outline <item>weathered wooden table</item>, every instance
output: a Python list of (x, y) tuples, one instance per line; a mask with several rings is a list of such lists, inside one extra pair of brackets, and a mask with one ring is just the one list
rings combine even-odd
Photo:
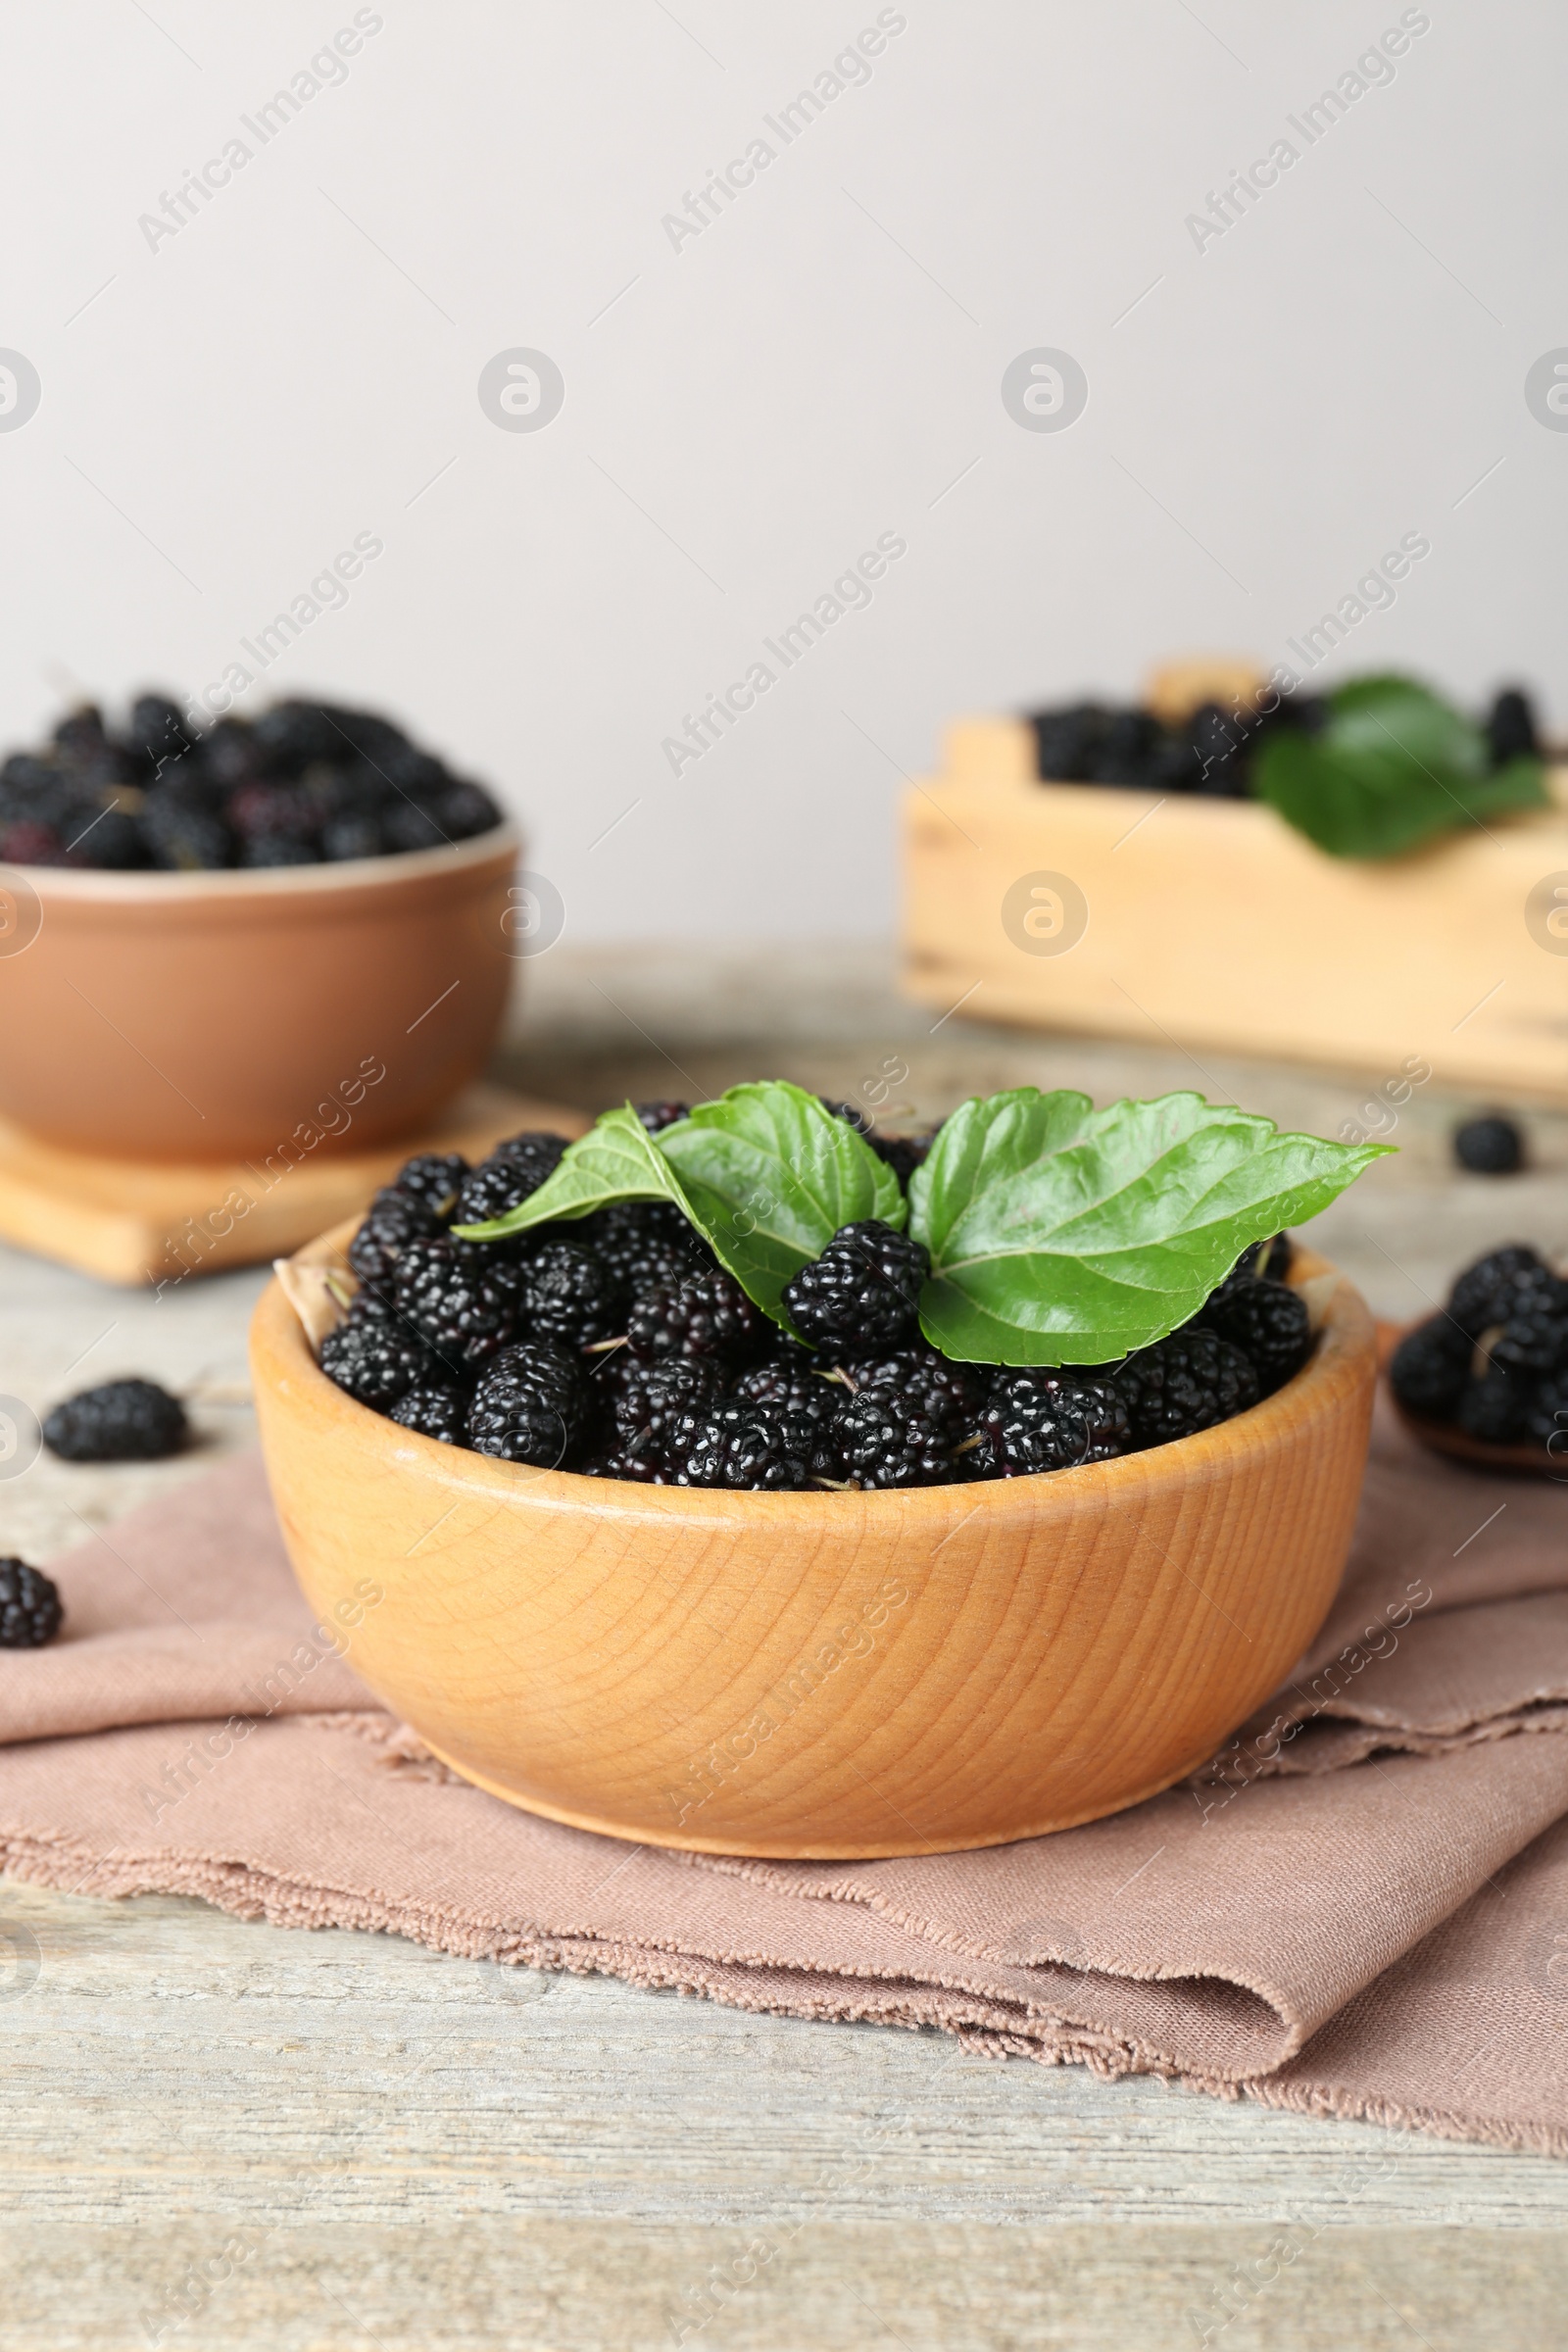
[[(0, 2347), (379, 2347), (505, 2346), (520, 2352), (636, 2352), (684, 2340), (712, 2352), (874, 2346), (1142, 2352), (1212, 2341), (1231, 2351), (1554, 2346), (1568, 2341), (1568, 2168), (1539, 2159), (1211, 2101), (1145, 2080), (1104, 2087), (1079, 2072), (970, 2058), (944, 2036), (760, 2018), (618, 1984), (451, 1960), (386, 1937), (281, 1932), (172, 1899), (102, 1902), (0, 1884)], [(1148, 1049), (1099, 1047), (940, 1022), (894, 1000), (874, 956), (655, 956), (562, 951), (528, 967), (527, 1015), (505, 1075), (590, 1109), (628, 1094), (701, 1096), (744, 1076), (780, 1075), (935, 1116), (968, 1093), (1013, 1083), (1079, 1084), (1102, 1099), (1188, 1084), (1331, 1134), (1368, 1094), (1358, 1081), (1184, 1055), (1153, 1032)], [(0, 1259), (0, 1387), (40, 1406), (94, 1377), (145, 1370), (193, 1395), (201, 1447), (172, 1464), (95, 1471), (45, 1461), (0, 1486), (0, 1549), (38, 1558), (249, 1440), (243, 1329), (261, 1273), (230, 1275), (154, 1302), (15, 1255)], [(1446, 1147), (1457, 1103), (1425, 1087), (1399, 1112), (1400, 1158), (1381, 1163), (1314, 1231), (1387, 1314), (1417, 1313), (1468, 1254), (1511, 1237), (1568, 1243), (1568, 1119), (1534, 1118), (1535, 1172), (1500, 1184), (1455, 1176)], [(1288, 2219), (1306, 2227), (1306, 2249), (1267, 2286), (1232, 2286)]]

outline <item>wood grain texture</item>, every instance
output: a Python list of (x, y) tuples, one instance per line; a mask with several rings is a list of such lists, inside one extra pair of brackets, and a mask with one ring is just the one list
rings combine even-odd
[(538, 1126), (575, 1137), (589, 1124), (580, 1112), (478, 1083), (423, 1129), (371, 1150), (351, 1150), (328, 1141), (313, 1149), (279, 1150), (259, 1163), (151, 1162), (64, 1150), (0, 1120), (0, 1239), (114, 1284), (172, 1282), (282, 1256), (360, 1206), (417, 1151), (456, 1152), (478, 1158), (504, 1136)]
[[(252, 1366), (260, 1429), (289, 1554), (315, 1611), (326, 1618), (368, 1576), (387, 1595), (366, 1623), (355, 1662), (367, 1681), (451, 1764), (484, 1788), (552, 1818), (648, 1842), (763, 1855), (837, 1858), (974, 1848), (1066, 1828), (1137, 1802), (1193, 1771), (1278, 1683), (1325, 1615), (1345, 1563), (1364, 1460), (1375, 1373), (1372, 1319), (1351, 1288), (1304, 1251), (1296, 1277), (1327, 1304), (1316, 1352), (1298, 1379), (1248, 1414), (1174, 1446), (1050, 1476), (880, 1494), (740, 1494), (624, 1485), (494, 1461), (410, 1433), (353, 1401), (322, 1376), (277, 1285), (264, 1294), (253, 1326)], [(333, 1255), (342, 1231), (303, 1254)]]
[[(1568, 872), (1568, 810), (1561, 807), (1444, 840), (1407, 858), (1371, 863), (1330, 858), (1258, 804), (1034, 780), (1033, 733), (1020, 722), (972, 719), (949, 730), (947, 772), (906, 796), (903, 816), (905, 983), (912, 996), (946, 1013), (962, 999), (967, 1016), (1142, 1040), (1154, 1033), (1184, 1046), (1271, 1054), (1396, 1075), (1407, 1056), (1421, 1056), (1441, 1080), (1568, 1101), (1568, 956), (1545, 952), (1526, 923), (1527, 902), (1545, 876)], [(1004, 923), (1003, 900), (1021, 876), (1064, 873), (1088, 902), (1087, 929), (1061, 953), (1036, 952)]]
[[(0, 2009), (7, 2127), (0, 2152), (0, 2348), (21, 2352), (145, 2352), (162, 2325), (164, 2352), (416, 2352), (494, 2345), (512, 2352), (669, 2352), (684, 2326), (700, 2352), (775, 2352), (906, 2345), (912, 2352), (1173, 2352), (1200, 2341), (1185, 2313), (1238, 2314), (1213, 2341), (1235, 2352), (1507, 2352), (1555, 2345), (1568, 2275), (1568, 2166), (1530, 2157), (1199, 2097), (1147, 2078), (1102, 2084), (1081, 2069), (997, 2064), (937, 2035), (757, 2016), (593, 1978), (553, 1977), (441, 1956), (387, 1936), (285, 1931), (160, 1896), (112, 1903), (0, 1883), (0, 1995), (22, 1939), (37, 1974)], [(1231, 2282), (1289, 2224), (1300, 2254), (1240, 2309)], [(235, 2235), (254, 2250), (226, 2267), (220, 2250)]]

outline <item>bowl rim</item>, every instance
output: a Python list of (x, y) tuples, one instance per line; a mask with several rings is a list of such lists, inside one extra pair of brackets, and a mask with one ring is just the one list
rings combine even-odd
[[(349, 1396), (324, 1374), (275, 1272), (253, 1310), (253, 1339), (276, 1338), (286, 1378), (303, 1401), (363, 1446), (386, 1446), (424, 1473), (461, 1481), (513, 1503), (647, 1523), (693, 1522), (710, 1526), (808, 1523), (814, 1516), (845, 1530), (869, 1520), (894, 1521), (911, 1532), (1021, 1513), (1037, 1517), (1047, 1494), (1068, 1503), (1098, 1494), (1109, 1509), (1120, 1497), (1146, 1494), (1151, 1485), (1185, 1487), (1244, 1457), (1260, 1455), (1291, 1435), (1315, 1402), (1376, 1378), (1374, 1318), (1359, 1293), (1338, 1267), (1298, 1241), (1289, 1283), (1308, 1296), (1317, 1345), (1302, 1371), (1255, 1406), (1206, 1431), (1106, 1461), (1051, 1473), (907, 1489), (750, 1493), (647, 1485), (502, 1461), (409, 1430)], [(338, 1261), (362, 1219), (354, 1216), (305, 1245), (285, 1263), (310, 1265)]]
[(196, 872), (138, 869), (133, 871), (15, 864), (6, 869), (24, 876), (40, 901), (91, 905), (187, 905), (205, 899), (274, 899), (341, 890), (361, 891), (406, 883), (479, 866), (507, 852), (515, 857), (524, 845), (517, 823), (509, 816), (480, 834), (426, 850), (295, 866), (203, 870)]

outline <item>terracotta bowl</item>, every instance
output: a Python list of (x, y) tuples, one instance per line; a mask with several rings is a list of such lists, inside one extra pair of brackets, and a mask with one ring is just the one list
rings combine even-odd
[[(440, 1758), (486, 1790), (540, 1815), (639, 1841), (761, 1856), (850, 1858), (981, 1847), (1062, 1829), (1131, 1805), (1196, 1770), (1283, 1678), (1322, 1622), (1342, 1576), (1361, 1481), (1375, 1382), (1374, 1327), (1360, 1297), (1323, 1261), (1301, 1254), (1298, 1280), (1322, 1326), (1313, 1360), (1285, 1390), (1228, 1425), (1150, 1452), (1050, 1476), (909, 1492), (752, 1495), (617, 1484), (502, 1463), (412, 1434), (355, 1402), (325, 1379), (278, 1282), (262, 1297), (251, 1331), (255, 1393), (273, 1494), (299, 1583), (321, 1621), (351, 1622), (350, 1662)], [(346, 1224), (300, 1255), (315, 1265), (335, 1259), (354, 1228)]]
[(413, 1132), (480, 1071), (496, 1040), (514, 968), (502, 924), (519, 843), (506, 824), (470, 841), (433, 851), (314, 866), (185, 875), (8, 867), (0, 878), (0, 1113), (58, 1146), (141, 1159), (193, 1161), (257, 1157), (278, 1149), (322, 1107), (322, 1126), (342, 1124), (324, 1105), (354, 1094), (352, 1130), (358, 1150)]

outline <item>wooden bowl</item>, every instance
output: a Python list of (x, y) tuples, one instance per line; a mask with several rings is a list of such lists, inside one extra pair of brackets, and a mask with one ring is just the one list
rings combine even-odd
[[(1321, 1624), (1341, 1581), (1361, 1481), (1375, 1382), (1373, 1323), (1358, 1295), (1320, 1260), (1298, 1251), (1298, 1281), (1322, 1314), (1315, 1356), (1286, 1389), (1227, 1425), (1155, 1450), (1054, 1475), (908, 1492), (757, 1494), (643, 1487), (506, 1464), (410, 1433), (353, 1401), (323, 1376), (277, 1282), (261, 1298), (251, 1332), (256, 1402), (273, 1494), (296, 1575), (319, 1619), (346, 1625), (351, 1664), (440, 1758), (492, 1794), (556, 1820), (654, 1844), (774, 1857), (856, 1858), (972, 1848), (1059, 1830), (1134, 1804), (1194, 1771), (1279, 1683)], [(354, 1230), (346, 1224), (300, 1255), (330, 1263)]]
[(426, 852), (301, 867), (183, 874), (8, 867), (0, 878), (0, 1112), (56, 1146), (138, 1159), (186, 1162), (258, 1158), (281, 1152), (304, 1122), (367, 1149), (418, 1128), (479, 1073), (495, 1044), (514, 967), (502, 925), (519, 843), (506, 824), (472, 840)]

